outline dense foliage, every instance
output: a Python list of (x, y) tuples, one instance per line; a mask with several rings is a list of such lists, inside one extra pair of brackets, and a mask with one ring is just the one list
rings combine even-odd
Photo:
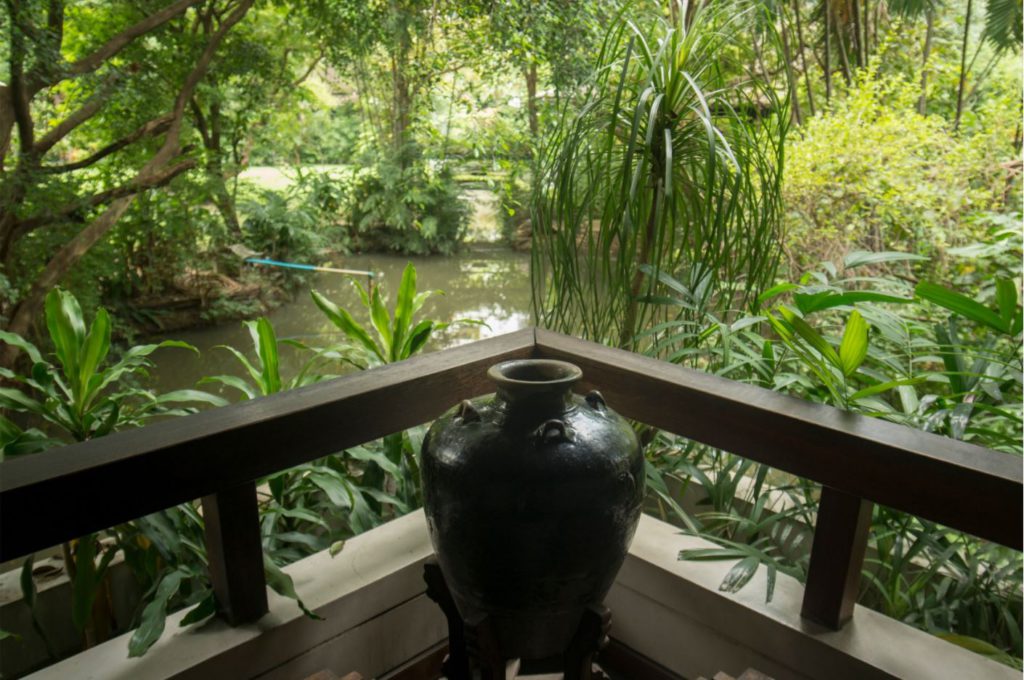
[[(448, 255), (469, 238), (468, 188), (495, 192), (506, 239), (532, 245), (534, 307), (539, 324), (789, 394), (1021, 456), (1022, 425), (1021, 280), (1021, 3), (1017, 0), (936, 2), (911, 0), (524, 1), (497, 2), (320, 0), (7, 0), (0, 19), (0, 455), (27, 455), (235, 399), (253, 399), (414, 355), (450, 319), (420, 320), (415, 270), (407, 268), (389, 310), (383, 289), (358, 290), (363, 309), (346, 310), (316, 292), (312, 298), (341, 339), (326, 348), (278, 338), (262, 310), (308, 288), (309, 278), (246, 266), (251, 255), (314, 265), (356, 250)], [(1007, 663), (1021, 664), (1021, 555), (886, 508), (875, 508), (860, 603)], [(653, 511), (718, 545), (682, 558), (737, 560), (722, 589), (738, 590), (761, 568), (803, 578), (819, 495), (816, 485), (664, 432), (645, 431)], [(134, 626), (130, 653), (142, 654), (162, 634), (167, 611), (192, 606), (187, 625), (208, 618), (217, 608), (206, 573), (202, 515), (194, 502), (62, 546), (75, 597), (71, 617), (87, 644)], [(342, 550), (345, 539), (419, 505), (419, 427), (259, 480), (267, 583), (299, 599), (282, 566), (318, 550)], [(171, 307), (198, 309), (190, 323), (245, 316), (253, 347), (217, 349), (235, 357), (239, 373), (210, 376), (198, 388), (159, 395), (145, 385), (157, 343), (120, 347)], [(103, 605), (114, 555), (123, 556), (145, 596), (132, 621), (111, 621)], [(27, 605), (36, 603), (30, 557), (21, 580)], [(281, 370), (283, 345), (303, 357), (294, 373)]]

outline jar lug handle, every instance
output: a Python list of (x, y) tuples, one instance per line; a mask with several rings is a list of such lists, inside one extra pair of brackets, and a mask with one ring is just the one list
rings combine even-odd
[(469, 400), (463, 400), (458, 406), (454, 417), (464, 424), (481, 421), (481, 416), (477, 410)]
[(575, 431), (567, 425), (564, 421), (557, 419), (550, 419), (541, 425), (535, 432), (535, 438), (541, 443), (564, 442), (575, 442)]
[(587, 404), (596, 410), (602, 411), (607, 409), (607, 404), (602, 394), (597, 390), (591, 390), (585, 397)]

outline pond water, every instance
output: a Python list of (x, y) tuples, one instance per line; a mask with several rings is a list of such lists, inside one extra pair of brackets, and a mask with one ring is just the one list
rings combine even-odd
[[(380, 255), (355, 255), (334, 257), (333, 266), (379, 272), (388, 309), (392, 309), (403, 269), (408, 261), (417, 267), (419, 290), (442, 290), (427, 301), (417, 318), (451, 322), (461, 319), (473, 319), (485, 322), (486, 326), (455, 323), (433, 339), (425, 351), (431, 351), (517, 330), (530, 324), (529, 255), (498, 246), (472, 245), (459, 255), (419, 257)], [(244, 375), (244, 370), (230, 352), (216, 346), (228, 344), (243, 352), (252, 362), (254, 353), (249, 333), (240, 320), (203, 328), (171, 333), (166, 337), (191, 343), (201, 352), (198, 356), (185, 350), (172, 348), (161, 350), (154, 355), (153, 388), (162, 391), (192, 387), (200, 377), (219, 374)], [(343, 336), (318, 309), (307, 292), (300, 292), (297, 297), (267, 314), (280, 340), (291, 338), (312, 346), (327, 346), (343, 340)], [(330, 273), (317, 273), (311, 277), (309, 285), (349, 312), (369, 328), (368, 315), (360, 303), (350, 276)], [(281, 375), (286, 381), (297, 372), (306, 357), (292, 347), (282, 347)], [(345, 372), (341, 366), (328, 372)], [(238, 394), (224, 393), (231, 400)], [(366, 278), (355, 278), (365, 286)]]

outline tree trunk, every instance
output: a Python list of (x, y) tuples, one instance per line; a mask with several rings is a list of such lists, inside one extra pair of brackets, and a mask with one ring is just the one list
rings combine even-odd
[(852, 83), (852, 75), (847, 45), (844, 35), (844, 27), (837, 23), (835, 29), (835, 33), (838, 40), (838, 50), (840, 58), (840, 65), (843, 76), (848, 88)]
[(863, 8), (862, 31), (863, 29), (862, 43), (864, 54), (864, 61), (863, 65), (866, 65), (870, 57), (870, 0), (862, 0), (863, 4)]
[(824, 71), (826, 90), (826, 105), (830, 104), (832, 95), (831, 43), (831, 16), (832, 12), (830, 0), (823, 0), (823, 7), (825, 23), (824, 34)]
[[(70, 269), (102, 238), (115, 226), (134, 200), (136, 194), (132, 193), (113, 200), (101, 214), (72, 238), (50, 259), (25, 296), (13, 310), (8, 327), (9, 332), (27, 335), (38, 310), (49, 290), (60, 282)], [(200, 81), (204, 78), (216, 52), (226, 33), (246, 15), (255, 0), (242, 0), (228, 16), (223, 19), (217, 32), (211, 37), (193, 69), (186, 78), (176, 99), (171, 123), (161, 146), (133, 179), (133, 184), (141, 187), (154, 185), (154, 181), (162, 175), (173, 176), (184, 168), (193, 167), (194, 161), (183, 161), (172, 167), (168, 167), (180, 150), (180, 137), (185, 108), (191, 99)], [(11, 366), (15, 360), (18, 349), (6, 343), (0, 350), (0, 366)]]
[(537, 67), (536, 62), (531, 61), (530, 65), (525, 74), (527, 89), (527, 107), (529, 123), (529, 127), (532, 140), (535, 144), (538, 142), (539, 124), (538, 117), (536, 92), (537, 80)]
[(781, 35), (783, 50), (783, 56), (785, 63), (785, 68), (789, 85), (791, 104), (792, 120), (798, 126), (802, 125), (803, 119), (800, 106), (798, 90), (798, 86), (792, 66), (792, 60), (788, 37), (788, 32), (786, 26), (785, 18), (783, 15), (781, 23)]
[(933, 8), (929, 5), (926, 11), (926, 32), (923, 50), (921, 81), (921, 91), (917, 106), (918, 113), (925, 116), (927, 107), (927, 84), (929, 72), (928, 67), (934, 33), (935, 17)]
[(856, 53), (858, 67), (863, 68), (865, 65), (865, 54), (864, 47), (862, 43), (861, 24), (858, 0), (851, 0), (851, 13), (854, 24), (854, 46)]
[(965, 23), (962, 44), (961, 62), (957, 96), (957, 102), (954, 126), (954, 131), (958, 130), (961, 121), (963, 109), (963, 97), (967, 73), (967, 52), (973, 0), (968, 0), (966, 11)]
[(809, 115), (813, 117), (815, 114), (815, 109), (810, 72), (808, 66), (802, 28), (802, 23), (799, 4), (799, 0), (792, 0), (793, 9), (797, 32), (798, 46), (799, 55), (803, 70), (806, 89), (807, 90)]

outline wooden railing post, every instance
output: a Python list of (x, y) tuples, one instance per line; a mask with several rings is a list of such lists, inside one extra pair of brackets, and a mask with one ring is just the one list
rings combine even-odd
[(823, 485), (819, 505), (801, 614), (805, 618), (835, 630), (840, 629), (852, 616), (859, 588), (861, 569), (866, 548), (873, 506), (872, 502)]
[(217, 600), (226, 619), (232, 626), (258, 620), (268, 609), (255, 482), (247, 482), (201, 498), (205, 525), (205, 537), (211, 578)]

